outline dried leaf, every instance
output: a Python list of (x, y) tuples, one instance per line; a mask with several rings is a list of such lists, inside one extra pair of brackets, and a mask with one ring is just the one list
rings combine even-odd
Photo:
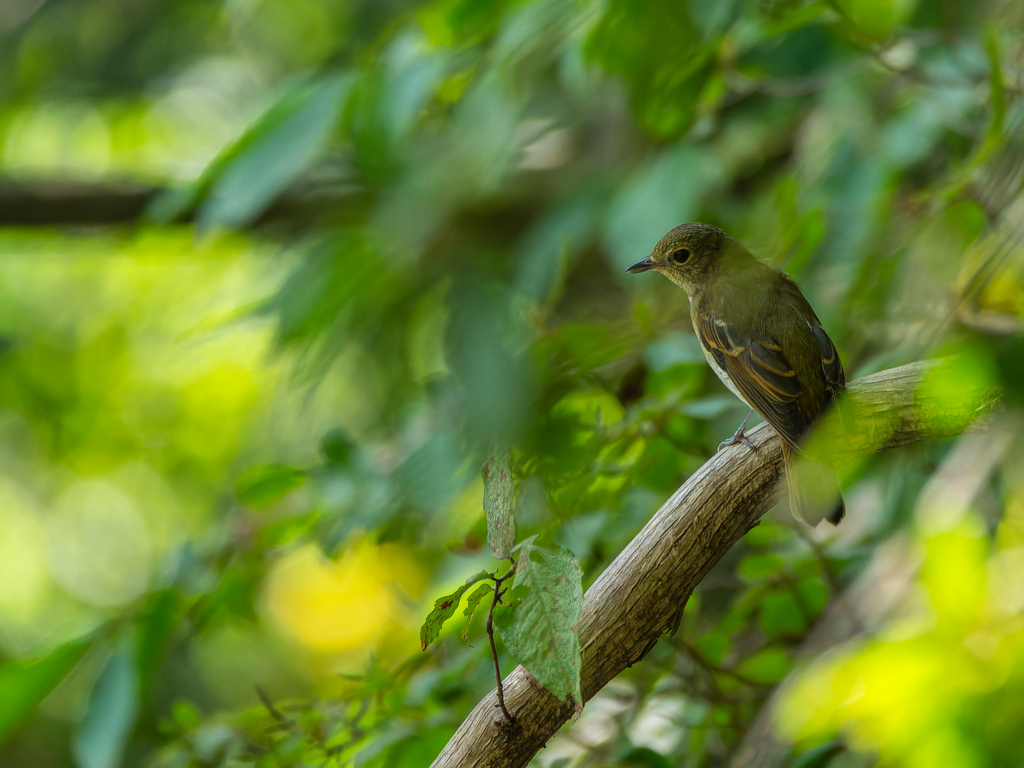
[(513, 506), (515, 486), (512, 474), (510, 453), (506, 453), (497, 457), (493, 455), (489, 458), (482, 471), (484, 483), (484, 495), (483, 504), (487, 521), (488, 543), (497, 559), (510, 559), (515, 540), (515, 525)]

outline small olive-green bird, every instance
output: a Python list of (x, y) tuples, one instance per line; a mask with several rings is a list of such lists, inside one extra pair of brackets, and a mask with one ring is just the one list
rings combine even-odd
[[(726, 386), (780, 434), (787, 473), (791, 509), (797, 518), (814, 527), (824, 518), (836, 526), (846, 513), (834, 469), (818, 461), (802, 467), (798, 478), (797, 457), (803, 454), (798, 445), (820, 413), (835, 401), (845, 387), (845, 375), (837, 350), (797, 285), (783, 272), (758, 261), (745, 247), (716, 227), (700, 223), (687, 223), (674, 228), (659, 241), (650, 256), (628, 267), (627, 274), (656, 270), (684, 289), (689, 297), (692, 323), (709, 364)], [(742, 442), (754, 447), (742, 434), (750, 413), (733, 436), (718, 448)], [(813, 486), (817, 491), (811, 499), (804, 486)], [(804, 475), (813, 470), (813, 481)]]

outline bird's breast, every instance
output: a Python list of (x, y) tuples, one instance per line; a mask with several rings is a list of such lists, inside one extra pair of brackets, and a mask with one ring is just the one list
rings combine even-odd
[(701, 342), (701, 346), (705, 356), (711, 368), (728, 389), (745, 404), (750, 408), (753, 408), (732, 381), (728, 374), (717, 362), (707, 347)]
[[(754, 409), (731, 380), (728, 373), (719, 365), (711, 351), (705, 344), (703, 339), (698, 332), (697, 337), (703, 352), (711, 368), (728, 389), (749, 408)], [(688, 295), (689, 300), (692, 320), (695, 330), (697, 327), (697, 320), (693, 317), (694, 309), (694, 304), (693, 295)]]

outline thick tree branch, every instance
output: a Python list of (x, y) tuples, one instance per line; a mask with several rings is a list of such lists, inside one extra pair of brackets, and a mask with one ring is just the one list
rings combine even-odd
[[(716, 562), (751, 528), (776, 500), (781, 469), (781, 453), (776, 433), (765, 424), (747, 433), (758, 450), (736, 445), (709, 459), (667, 502), (588, 590), (577, 627), (582, 647), (582, 694), (587, 701), (625, 668), (643, 659), (663, 633), (676, 631), (688, 596)], [(920, 440), (952, 436), (973, 428), (979, 416), (992, 406), (995, 396), (991, 389), (932, 386), (939, 363), (919, 362), (869, 376), (851, 383), (843, 416), (843, 444), (852, 451), (879, 451)], [(504, 699), (518, 726), (513, 734), (502, 728), (494, 691), (477, 705), (435, 761), (434, 767), (525, 766), (573, 713), (573, 704), (560, 702), (519, 666), (504, 680)]]
[(137, 221), (142, 217), (147, 207), (162, 190), (155, 187), (131, 184), (114, 184), (86, 182), (16, 182), (9, 179), (0, 179), (0, 226), (92, 226), (118, 224)]
[[(85, 227), (138, 224), (145, 221), (150, 207), (163, 195), (169, 192), (168, 188), (131, 182), (56, 180), (17, 180), (0, 176), (0, 226), (81, 226)], [(290, 224), (301, 223), (327, 216), (342, 221), (361, 215), (367, 204), (366, 195), (339, 184), (304, 178), (300, 182), (287, 189), (261, 213), (253, 225), (282, 222)], [(193, 221), (194, 211), (187, 211), (178, 220)]]

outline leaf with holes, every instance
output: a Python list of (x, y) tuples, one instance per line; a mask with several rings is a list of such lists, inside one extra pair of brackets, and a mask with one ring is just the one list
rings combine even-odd
[(470, 578), (454, 592), (450, 594), (437, 599), (432, 610), (428, 615), (420, 631), (421, 643), (421, 649), (424, 650), (438, 638), (443, 625), (456, 611), (462, 596), (471, 586), (489, 577), (487, 572), (481, 571)]
[(515, 540), (515, 525), (513, 506), (515, 486), (512, 474), (510, 453), (498, 456), (492, 455), (485, 464), (482, 473), (484, 484), (484, 495), (483, 504), (487, 521), (488, 543), (497, 559), (510, 559)]
[(518, 545), (517, 569), (511, 592), (512, 604), (496, 613), (494, 622), (507, 649), (542, 685), (563, 701), (572, 695), (578, 712), (583, 708), (580, 681), (581, 661), (579, 640), (575, 628), (583, 603), (582, 572), (571, 552), (563, 547), (551, 549), (536, 546), (534, 536)]
[(482, 584), (473, 592), (469, 595), (463, 614), (466, 618), (460, 637), (465, 644), (469, 645), (468, 638), (470, 628), (480, 603), (484, 598), (492, 594), (494, 587), (490, 584)]

